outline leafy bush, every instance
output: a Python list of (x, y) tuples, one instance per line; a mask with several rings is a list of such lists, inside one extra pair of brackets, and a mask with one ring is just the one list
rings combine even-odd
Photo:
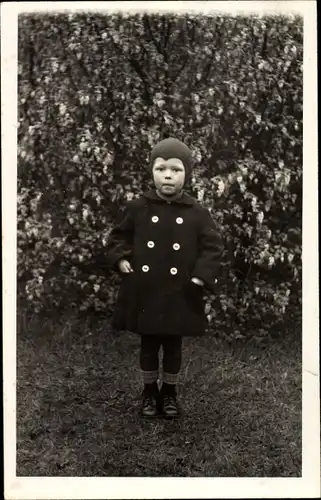
[(87, 314), (94, 310), (110, 316), (119, 280), (105, 268), (104, 248), (112, 224), (125, 200), (138, 196), (151, 182), (145, 168), (151, 148), (158, 140), (172, 134), (191, 146), (195, 160), (195, 171), (189, 191), (208, 207), (221, 229), (225, 247), (222, 277), (215, 296), (208, 297), (206, 309), (211, 327), (231, 339), (253, 336), (262, 338), (295, 313), (300, 319), (301, 295), (302, 134), (302, 19), (298, 17), (228, 17), (137, 15), (61, 14), (57, 15), (23, 15), (19, 16), (18, 241), (18, 286), (20, 300), (27, 300), (30, 310), (41, 311), (73, 307)]

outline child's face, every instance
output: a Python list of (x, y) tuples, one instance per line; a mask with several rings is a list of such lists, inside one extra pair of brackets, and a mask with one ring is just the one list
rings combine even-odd
[(177, 158), (171, 158), (165, 161), (163, 158), (157, 157), (154, 162), (152, 171), (153, 173), (153, 177), (156, 189), (165, 196), (173, 196), (179, 193), (182, 189), (184, 185), (185, 179), (185, 170), (183, 162)]

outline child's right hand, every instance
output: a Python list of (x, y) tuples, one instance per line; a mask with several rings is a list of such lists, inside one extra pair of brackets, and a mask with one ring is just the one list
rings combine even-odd
[(133, 272), (133, 270), (130, 263), (125, 259), (121, 259), (118, 264), (120, 272), (125, 273), (125, 274)]

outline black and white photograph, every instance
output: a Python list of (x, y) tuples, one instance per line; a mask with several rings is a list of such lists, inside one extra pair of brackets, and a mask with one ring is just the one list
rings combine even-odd
[[(299, 2), (12, 2), (2, 6), (3, 55), (2, 59), (2, 126), (8, 124), (2, 146), (4, 285), (4, 399), (5, 451), (8, 461), (5, 489), (6, 499), (99, 498), (317, 498), (320, 492), (318, 316), (316, 1)], [(95, 487), (97, 477), (107, 482)]]

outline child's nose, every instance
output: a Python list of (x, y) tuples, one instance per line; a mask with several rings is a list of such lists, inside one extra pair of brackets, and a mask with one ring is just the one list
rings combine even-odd
[(165, 175), (166, 179), (172, 178), (171, 177), (171, 172), (172, 171), (168, 170), (165, 172)]

